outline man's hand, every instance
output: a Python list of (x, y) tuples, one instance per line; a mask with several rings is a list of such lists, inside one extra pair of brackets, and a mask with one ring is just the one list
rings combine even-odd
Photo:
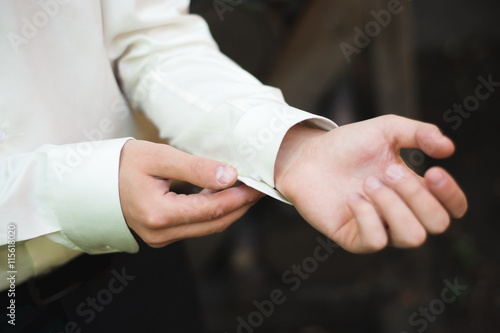
[[(119, 176), (119, 191), (122, 210), (127, 224), (151, 247), (162, 247), (179, 240), (221, 232), (245, 213), (263, 194), (244, 185), (230, 188), (237, 180), (237, 174), (235, 169), (222, 163), (181, 152), (167, 145), (150, 143), (151, 142), (130, 140), (126, 142), (121, 153)], [(207, 189), (197, 194), (187, 195), (171, 192), (170, 188), (172, 179), (186, 181)]]
[(298, 124), (288, 132), (281, 146), (275, 168), (276, 188), (291, 201), (300, 213), (311, 225), (349, 251), (356, 253), (372, 252), (383, 248), (389, 244), (399, 247), (417, 247), (425, 241), (427, 234), (436, 234), (444, 232), (450, 224), (450, 217), (459, 218), (465, 214), (467, 203), (465, 196), (451, 176), (441, 168), (436, 167), (428, 170), (424, 177), (420, 177), (407, 167), (399, 155), (400, 148), (418, 148), (433, 158), (446, 158), (454, 152), (454, 144), (441, 133), (436, 126), (391, 115), (343, 126), (329, 132), (319, 131)]

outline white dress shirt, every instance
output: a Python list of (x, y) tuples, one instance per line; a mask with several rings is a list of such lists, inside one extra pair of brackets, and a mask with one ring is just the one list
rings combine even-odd
[(96, 0), (0, 1), (0, 269), (0, 289), (6, 287), (7, 230), (15, 224), (17, 282), (21, 282), (32, 276), (45, 272), (83, 252), (94, 254), (121, 251), (136, 252), (138, 247), (123, 217), (118, 192), (118, 173), (120, 152), (125, 142), (137, 134), (132, 109), (143, 112), (158, 126), (161, 136), (178, 149), (228, 163), (236, 167), (241, 181), (279, 199), (283, 199), (274, 188), (273, 172), (276, 156), (283, 137), (292, 125), (306, 120), (325, 130), (336, 127), (331, 121), (288, 106), (278, 89), (264, 85), (219, 52), (204, 21), (197, 16), (188, 14), (188, 0), (135, 1), (131, 0), (100, 1)]

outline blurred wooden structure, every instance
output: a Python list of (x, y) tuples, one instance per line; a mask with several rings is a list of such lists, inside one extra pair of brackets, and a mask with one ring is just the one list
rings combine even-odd
[[(287, 100), (290, 104), (306, 110), (314, 110), (317, 102), (331, 87), (332, 82), (357, 61), (368, 61), (367, 74), (370, 78), (375, 107), (379, 114), (394, 113), (414, 118), (418, 116), (417, 111), (415, 88), (415, 72), (412, 31), (412, 7), (407, 3), (402, 3), (398, 10), (401, 13), (390, 15), (390, 22), (384, 27), (376, 19), (373, 14), (388, 9), (388, 0), (346, 0), (342, 1), (316, 0), (309, 2), (286, 45), (276, 60), (275, 65), (268, 77), (267, 83), (281, 88)], [(367, 47), (361, 49), (359, 54), (355, 53), (351, 57), (353, 64), (348, 62), (340, 46), (343, 41), (353, 46), (356, 34), (355, 27), (363, 31), (369, 22), (380, 27), (380, 33), (375, 33)]]

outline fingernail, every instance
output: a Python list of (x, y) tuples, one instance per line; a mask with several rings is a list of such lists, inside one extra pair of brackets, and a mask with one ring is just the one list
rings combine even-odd
[(386, 173), (387, 178), (392, 181), (397, 181), (407, 176), (408, 175), (408, 171), (402, 166), (397, 164), (393, 164), (387, 168)]
[(229, 184), (235, 177), (236, 176), (235, 171), (231, 168), (224, 166), (219, 166), (216, 171), (216, 178), (218, 182), (224, 185)]
[(365, 186), (367, 190), (373, 191), (377, 190), (382, 187), (382, 183), (375, 177), (371, 176), (367, 178), (365, 182)]
[(436, 188), (440, 187), (444, 184), (446, 179), (442, 172), (433, 172), (428, 175), (428, 178), (431, 186), (432, 186)]

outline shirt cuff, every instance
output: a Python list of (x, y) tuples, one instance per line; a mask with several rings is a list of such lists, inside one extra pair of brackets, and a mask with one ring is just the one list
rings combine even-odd
[(242, 117), (235, 128), (234, 132), (234, 136), (236, 147), (235, 159), (240, 181), (264, 193), (284, 202), (289, 203), (289, 201), (275, 189), (274, 178), (274, 166), (281, 143), (288, 130), (295, 125), (306, 120), (311, 125), (320, 129), (327, 131), (337, 127), (335, 123), (328, 119), (285, 105), (280, 104), (269, 108), (269, 106), (253, 107), (251, 112), (246, 112)]
[(123, 251), (128, 252), (137, 252), (139, 247), (128, 227), (122, 213), (119, 195), (119, 166), (121, 150), (125, 142), (133, 138), (124, 138), (103, 141), (87, 142), (58, 146), (48, 151), (48, 177), (53, 209), (61, 228), (61, 232), (56, 235), (50, 235), (51, 240), (67, 247), (93, 254)]

